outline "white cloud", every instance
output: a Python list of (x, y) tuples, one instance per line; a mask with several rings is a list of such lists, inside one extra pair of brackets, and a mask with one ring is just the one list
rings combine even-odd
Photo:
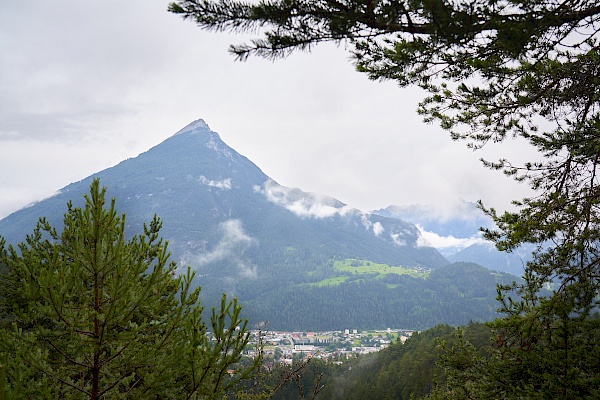
[(247, 278), (256, 278), (257, 274), (256, 266), (250, 264), (241, 257), (244, 251), (249, 247), (257, 243), (257, 240), (249, 235), (244, 231), (241, 220), (228, 220), (223, 222), (219, 225), (222, 235), (221, 239), (211, 251), (196, 256), (193, 260), (194, 266), (203, 266), (218, 261), (228, 259), (235, 263), (240, 270), (240, 275)]
[(479, 236), (474, 236), (466, 238), (457, 238), (451, 235), (447, 236), (441, 236), (433, 232), (428, 232), (421, 226), (417, 224), (420, 234), (417, 242), (417, 246), (422, 247), (433, 247), (437, 249), (454, 248), (465, 248), (471, 245), (489, 243), (489, 242)]
[(230, 190), (232, 186), (231, 183), (231, 178), (228, 178), (220, 181), (216, 181), (208, 179), (205, 176), (201, 175), (198, 179), (200, 183), (211, 187), (215, 187), (221, 189)]
[(271, 202), (281, 206), (292, 212), (298, 216), (304, 218), (313, 218), (320, 219), (332, 217), (336, 215), (343, 216), (354, 209), (331, 197), (313, 193), (308, 193), (296, 188), (289, 188), (282, 186), (271, 180), (264, 182), (263, 187), (255, 186), (254, 191), (262, 194)]
[(385, 230), (382, 224), (379, 222), (372, 223), (369, 218), (371, 214), (369, 213), (362, 213), (361, 217), (361, 221), (363, 225), (367, 231), (372, 230), (375, 236), (378, 236)]
[(375, 222), (373, 225), (373, 231), (375, 235), (375, 236), (379, 236), (380, 234), (384, 232), (385, 229), (384, 228), (380, 222)]
[(390, 236), (393, 242), (398, 246), (406, 246), (406, 241), (400, 238), (401, 236), (401, 235), (397, 233), (392, 233), (394, 234), (390, 234)]
[(369, 214), (365, 213), (361, 215), (361, 221), (366, 230), (367, 230), (371, 229), (372, 225), (371, 221), (369, 219)]

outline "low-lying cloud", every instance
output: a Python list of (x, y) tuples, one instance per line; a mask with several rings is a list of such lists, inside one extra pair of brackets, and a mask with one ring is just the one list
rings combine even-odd
[(417, 226), (421, 234), (416, 244), (420, 247), (433, 247), (437, 249), (456, 248), (463, 249), (474, 244), (479, 244), (490, 243), (479, 236), (473, 236), (466, 238), (457, 238), (451, 235), (447, 236), (441, 236), (433, 232), (428, 232), (421, 226), (417, 224)]
[(313, 218), (320, 219), (332, 217), (336, 215), (344, 216), (349, 212), (353, 211), (354, 209), (331, 197), (313, 193), (305, 192), (296, 188), (289, 188), (282, 186), (271, 180), (267, 180), (262, 186), (255, 186), (254, 191), (262, 194), (266, 197), (268, 201), (283, 207), (292, 212), (296, 215), (303, 218)]
[(361, 217), (361, 221), (363, 225), (367, 231), (372, 230), (373, 234), (376, 236), (380, 236), (385, 230), (385, 229), (382, 224), (378, 221), (374, 223), (370, 221), (369, 216), (370, 218), (370, 214), (364, 213), (363, 213)]
[(248, 278), (256, 278), (257, 274), (256, 266), (251, 264), (242, 257), (246, 249), (258, 243), (257, 239), (250, 236), (244, 231), (241, 220), (233, 219), (222, 222), (219, 226), (222, 235), (220, 240), (211, 251), (196, 256), (194, 262), (198, 267), (222, 260), (228, 260), (235, 264), (239, 268), (241, 276)]
[(375, 222), (373, 225), (373, 231), (375, 235), (376, 236), (378, 236), (385, 231), (385, 230), (383, 226), (380, 222)]
[(397, 245), (398, 246), (406, 246), (407, 244), (405, 240), (400, 237), (402, 236), (398, 233), (392, 233), (394, 234), (390, 234), (390, 238), (392, 239), (393, 243)]
[(226, 190), (230, 190), (232, 187), (231, 182), (231, 178), (229, 178), (219, 181), (211, 180), (202, 175), (200, 176), (199, 176), (198, 180), (201, 184), (217, 188)]

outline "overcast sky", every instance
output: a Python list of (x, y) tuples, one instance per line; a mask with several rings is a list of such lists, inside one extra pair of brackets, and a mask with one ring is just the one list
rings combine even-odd
[(227, 51), (228, 44), (243, 42), (244, 37), (202, 31), (190, 22), (167, 12), (168, 0), (0, 0), (0, 218), (55, 193), (58, 189), (142, 152), (164, 140), (192, 121), (201, 118), (230, 146), (247, 157), (281, 185), (329, 195), (363, 211), (404, 204), (421, 203), (439, 205), (481, 199), (502, 209), (525, 194), (524, 187), (480, 165), (478, 158), (509, 154), (526, 157), (524, 149), (512, 143), (474, 153), (461, 143), (452, 142), (448, 134), (436, 126), (423, 124), (415, 109), (423, 94), (417, 89), (398, 89), (393, 82), (373, 82), (355, 71), (346, 49), (329, 45), (319, 46), (311, 54), (299, 53), (277, 63), (256, 58), (237, 63)]

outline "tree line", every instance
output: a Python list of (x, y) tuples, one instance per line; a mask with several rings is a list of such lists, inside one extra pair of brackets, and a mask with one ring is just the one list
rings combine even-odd
[(337, 285), (324, 286), (289, 284), (245, 303), (245, 315), (252, 321), (267, 321), (271, 329), (294, 331), (303, 330), (338, 330), (346, 328), (361, 329), (384, 329), (390, 327), (421, 330), (443, 323), (462, 325), (474, 321), (491, 321), (497, 317), (496, 284), (510, 284), (518, 278), (508, 274), (494, 274), (477, 264), (458, 263), (432, 270), (427, 278), (417, 278), (406, 275), (387, 274), (379, 279), (371, 279), (365, 274), (358, 275), (356, 281), (344, 282)]

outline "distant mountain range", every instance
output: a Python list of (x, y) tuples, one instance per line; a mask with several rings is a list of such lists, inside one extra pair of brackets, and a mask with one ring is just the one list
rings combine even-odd
[[(432, 272), (448, 265), (448, 261), (427, 237), (464, 236), (474, 232), (482, 217), (476, 217), (458, 230), (458, 224), (423, 217), (425, 210), (392, 207), (374, 212), (364, 213), (330, 197), (281, 186), (263, 173), (257, 166), (228, 146), (201, 119), (190, 124), (165, 141), (142, 154), (66, 187), (54, 196), (16, 212), (0, 221), (0, 233), (10, 243), (23, 242), (26, 234), (31, 233), (39, 217), (45, 216), (52, 225), (60, 229), (68, 200), (80, 206), (93, 178), (98, 177), (102, 185), (107, 187), (107, 195), (116, 199), (117, 211), (126, 214), (128, 234), (140, 232), (143, 224), (157, 214), (163, 221), (162, 236), (168, 240), (174, 259), (182, 265), (190, 265), (197, 271), (198, 283), (202, 285), (204, 300), (210, 305), (215, 303), (223, 291), (239, 297), (252, 321), (269, 320), (272, 328), (284, 329), (295, 325), (294, 316), (304, 324), (304, 329), (318, 328), (341, 329), (340, 321), (372, 327), (393, 325), (404, 315), (414, 315), (412, 319), (403, 318), (408, 328), (423, 328), (436, 323), (463, 323), (465, 318), (476, 320), (492, 318), (495, 311), (477, 293), (473, 298), (477, 306), (465, 316), (461, 314), (456, 321), (448, 320), (448, 312), (439, 297), (427, 294), (422, 301), (414, 298), (416, 294), (406, 288), (430, 290), (424, 283), (439, 273)], [(476, 270), (494, 282), (515, 279), (502, 274), (493, 274), (470, 264), (453, 265), (455, 295), (461, 298), (474, 291), (465, 286)], [(423, 274), (414, 276), (391, 273), (382, 265), (401, 266)], [(448, 257), (467, 251), (463, 245), (438, 247)], [(385, 315), (386, 303), (406, 307), (404, 314), (397, 310)], [(377, 314), (371, 307), (355, 307), (353, 299), (363, 299), (363, 304), (380, 305)], [(357, 260), (356, 269), (349, 272), (343, 265), (346, 260)], [(429, 306), (438, 309), (437, 317), (423, 316)], [(379, 265), (378, 270), (369, 270), (366, 263)], [(485, 246), (479, 238), (473, 244)]]
[(425, 240), (432, 246), (438, 249), (445, 257), (457, 253), (471, 245), (485, 243), (481, 236), (479, 231), (481, 227), (490, 228), (494, 226), (493, 221), (488, 217), (473, 203), (461, 201), (458, 203), (450, 204), (444, 209), (436, 208), (432, 206), (419, 204), (402, 206), (394, 205), (372, 212), (379, 215), (404, 220), (417, 225)]
[(511, 273), (518, 276), (522, 275), (525, 263), (531, 259), (531, 253), (535, 249), (531, 246), (525, 245), (511, 253), (501, 252), (496, 249), (494, 244), (482, 238), (480, 228), (488, 228), (493, 229), (495, 226), (491, 218), (486, 215), (473, 203), (463, 201), (449, 205), (443, 209), (425, 205), (390, 206), (373, 212), (379, 215), (400, 219), (415, 224), (419, 229), (424, 241), (436, 249), (451, 262), (467, 262), (479, 264), (491, 270)]

